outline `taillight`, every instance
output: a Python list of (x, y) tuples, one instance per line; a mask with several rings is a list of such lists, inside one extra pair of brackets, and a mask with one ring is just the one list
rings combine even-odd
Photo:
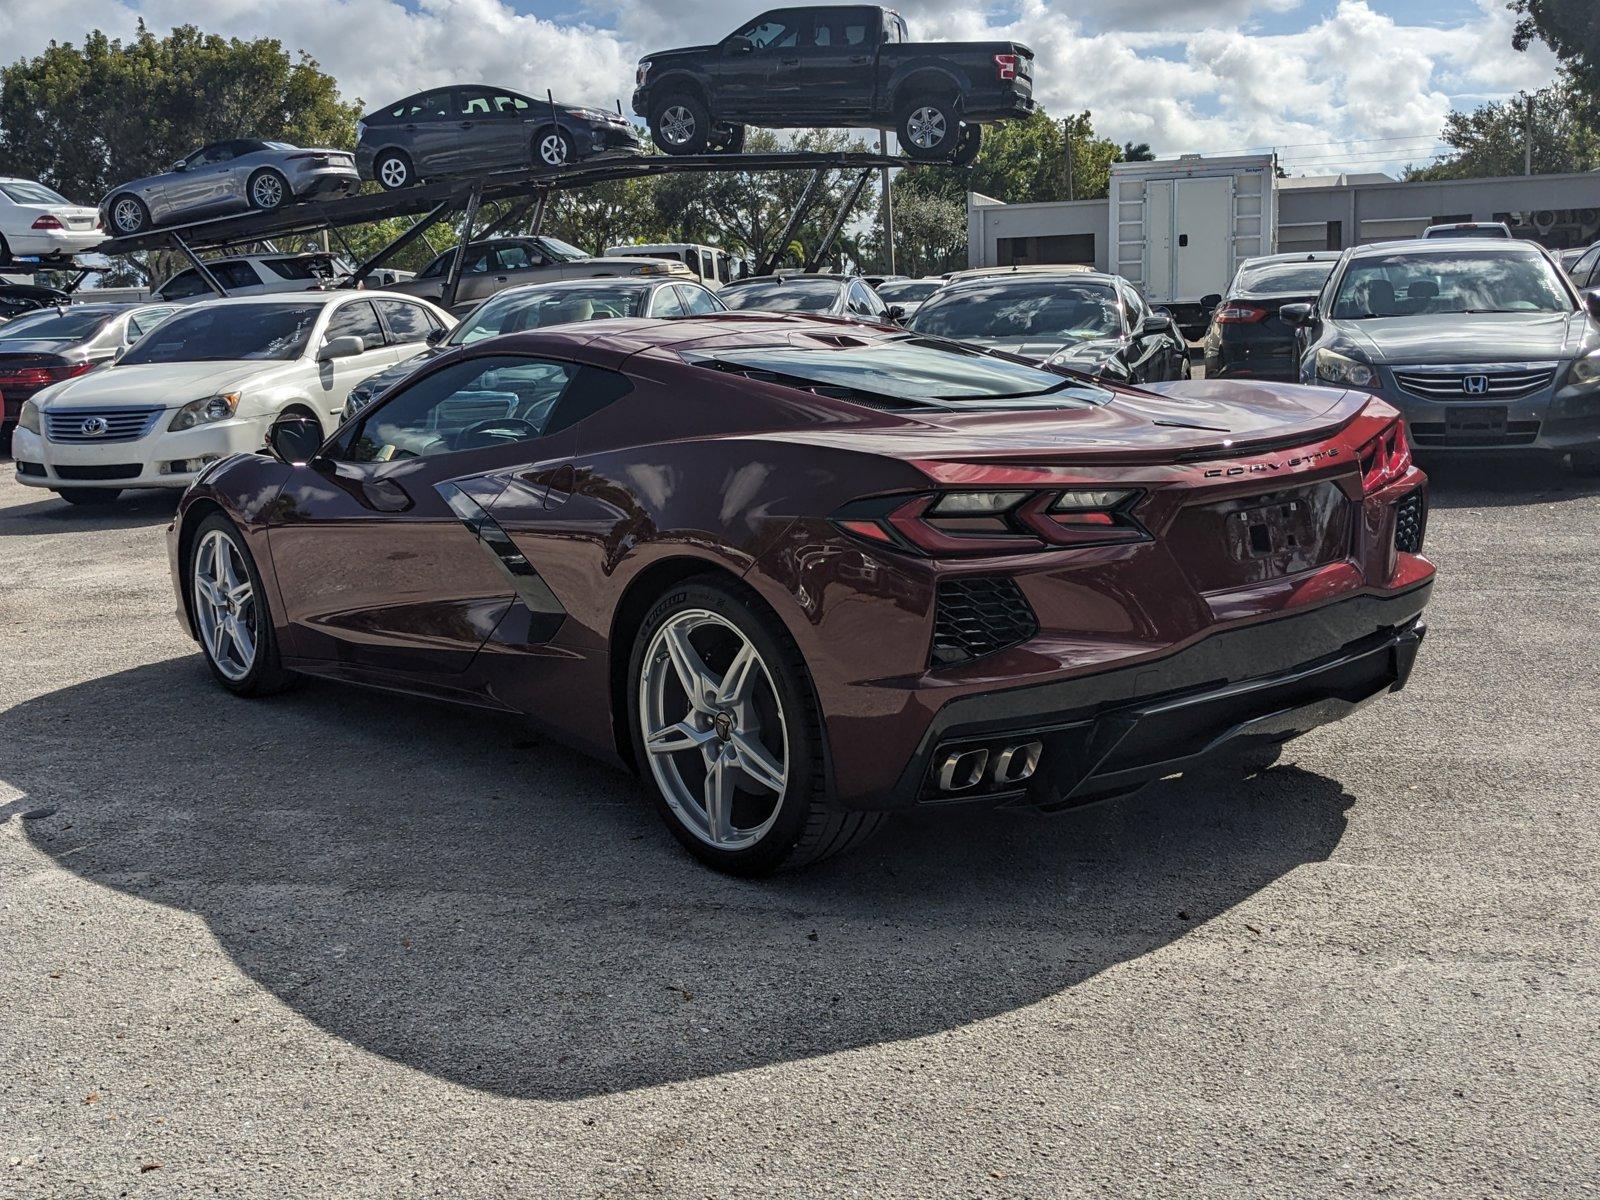
[(1010, 53), (994, 54), (994, 61), (996, 65), (997, 77), (1000, 81), (1012, 81), (1016, 78), (1019, 55)]
[(90, 361), (59, 366), (0, 368), (0, 381), (12, 387), (38, 389), (88, 372), (96, 365)]
[(1363, 489), (1367, 494), (1376, 491), (1404, 475), (1412, 466), (1412, 454), (1403, 420), (1396, 421), (1375, 439), (1363, 446), (1359, 452)]
[(1266, 319), (1270, 314), (1270, 310), (1256, 306), (1238, 303), (1231, 303), (1216, 309), (1214, 320), (1220, 324), (1241, 323), (1258, 323)]
[(1054, 489), (1048, 490), (1011, 489), (999, 490), (949, 491), (875, 498), (853, 502), (833, 513), (833, 523), (845, 532), (880, 545), (932, 556), (989, 555), (1143, 541), (1150, 536), (1130, 513), (1140, 494), (1136, 489)]
[(60, 230), (65, 228), (60, 219), (51, 214), (44, 214), (37, 218), (32, 224), (31, 228), (35, 230)]

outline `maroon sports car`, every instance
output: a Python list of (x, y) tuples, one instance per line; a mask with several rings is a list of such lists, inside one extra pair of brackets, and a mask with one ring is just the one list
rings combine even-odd
[(232, 457), (208, 471), (184, 497), (169, 537), (181, 615), (222, 685), (240, 695), (264, 695), (307, 673), (520, 713), (567, 740), (634, 768), (649, 781), (671, 831), (707, 864), (748, 875), (815, 860), (862, 840), (893, 810), (963, 803), (1063, 808), (1128, 792), (1227, 747), (1260, 753), (1405, 684), (1419, 644), (1434, 569), (1421, 554), (1427, 492), (1394, 409), (1359, 391), (1198, 381), (1135, 391), (913, 334), (810, 317), (733, 313), (699, 319), (605, 321), (485, 340), (435, 360), (328, 437), (309, 420), (275, 427), (269, 453)]

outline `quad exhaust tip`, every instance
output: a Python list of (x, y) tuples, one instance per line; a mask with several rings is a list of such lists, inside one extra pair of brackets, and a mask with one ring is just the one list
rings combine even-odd
[(1043, 753), (1043, 743), (1037, 739), (1025, 742), (1008, 744), (1003, 743), (993, 747), (972, 747), (950, 750), (940, 759), (936, 774), (936, 786), (939, 793), (949, 795), (975, 790), (986, 782), (993, 788), (1007, 788), (1023, 783), (1036, 772)]

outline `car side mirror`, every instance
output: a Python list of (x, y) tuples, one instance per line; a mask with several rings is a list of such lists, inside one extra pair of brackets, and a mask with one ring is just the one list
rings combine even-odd
[(1600, 288), (1585, 290), (1582, 294), (1586, 309), (1593, 320), (1600, 323)]
[(323, 432), (319, 423), (310, 417), (287, 417), (278, 420), (270, 428), (267, 435), (267, 447), (274, 457), (287, 465), (295, 466), (309, 463), (315, 458), (323, 443)]
[(1204, 308), (1209, 309), (1214, 308), (1222, 302), (1223, 298), (1221, 294), (1214, 293), (1201, 296), (1200, 305)]
[(753, 42), (748, 38), (740, 36), (731, 36), (724, 42), (724, 53), (729, 56), (752, 53), (754, 47)]
[(430, 346), (436, 345), (446, 337), (449, 331), (441, 327), (434, 327), (425, 337), (425, 343)]
[(361, 337), (352, 335), (334, 338), (324, 343), (316, 355), (319, 362), (360, 355), (365, 351), (365, 343)]
[(1280, 306), (1279, 315), (1281, 320), (1290, 325), (1300, 327), (1309, 324), (1312, 318), (1313, 304), (1303, 302)]
[(1158, 313), (1151, 312), (1142, 318), (1135, 330), (1135, 336), (1141, 338), (1156, 336), (1167, 333), (1172, 327), (1173, 323), (1171, 318)]
[(903, 305), (891, 304), (887, 306), (887, 314), (890, 319), (897, 323), (902, 323), (906, 315), (906, 311)]

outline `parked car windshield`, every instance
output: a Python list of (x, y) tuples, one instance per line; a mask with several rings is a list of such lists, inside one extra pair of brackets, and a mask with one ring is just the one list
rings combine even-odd
[(758, 374), (805, 387), (839, 390), (852, 398), (880, 397), (918, 406), (987, 405), (998, 401), (1021, 402), (1047, 400), (1054, 407), (1064, 399), (1083, 404), (1104, 403), (1110, 394), (1053, 372), (954, 345), (906, 335), (859, 346), (836, 348), (781, 346), (692, 351), (683, 355), (687, 361), (746, 374)]
[(777, 281), (735, 285), (724, 289), (720, 297), (729, 308), (779, 312), (800, 312), (823, 313), (833, 308), (839, 298), (839, 284), (832, 280), (813, 279)]
[(1232, 290), (1233, 295), (1315, 295), (1320, 291), (1335, 264), (1333, 260), (1323, 261), (1269, 263), (1254, 266), (1247, 264), (1242, 268)]
[(139, 342), (121, 360), (123, 366), (195, 361), (288, 360), (300, 356), (324, 306), (319, 304), (253, 304), (208, 305), (172, 316)]
[(70, 206), (71, 202), (51, 189), (35, 181), (19, 180), (0, 181), (0, 192), (17, 204), (49, 204)]
[(1330, 309), (1333, 318), (1354, 320), (1481, 312), (1570, 312), (1574, 306), (1553, 265), (1540, 252), (1485, 248), (1427, 252), (1397, 252), (1356, 259), (1347, 264)]
[(886, 282), (875, 289), (880, 297), (887, 303), (915, 303), (925, 301), (943, 286), (943, 281), (906, 280)]
[(485, 338), (549, 326), (598, 319), (640, 316), (649, 289), (612, 283), (597, 283), (589, 287), (522, 291), (503, 294), (485, 303), (460, 324), (446, 340), (448, 345), (468, 345)]
[(1034, 339), (1068, 342), (1093, 340), (1120, 335), (1124, 325), (1114, 289), (1106, 283), (1061, 278), (1027, 282), (1014, 277), (946, 289), (927, 301), (910, 320), (909, 327), (920, 333), (957, 339), (972, 337)]
[(92, 334), (113, 315), (103, 310), (56, 310), (52, 309), (20, 316), (0, 326), (0, 339), (37, 339), (67, 341), (81, 340)]

